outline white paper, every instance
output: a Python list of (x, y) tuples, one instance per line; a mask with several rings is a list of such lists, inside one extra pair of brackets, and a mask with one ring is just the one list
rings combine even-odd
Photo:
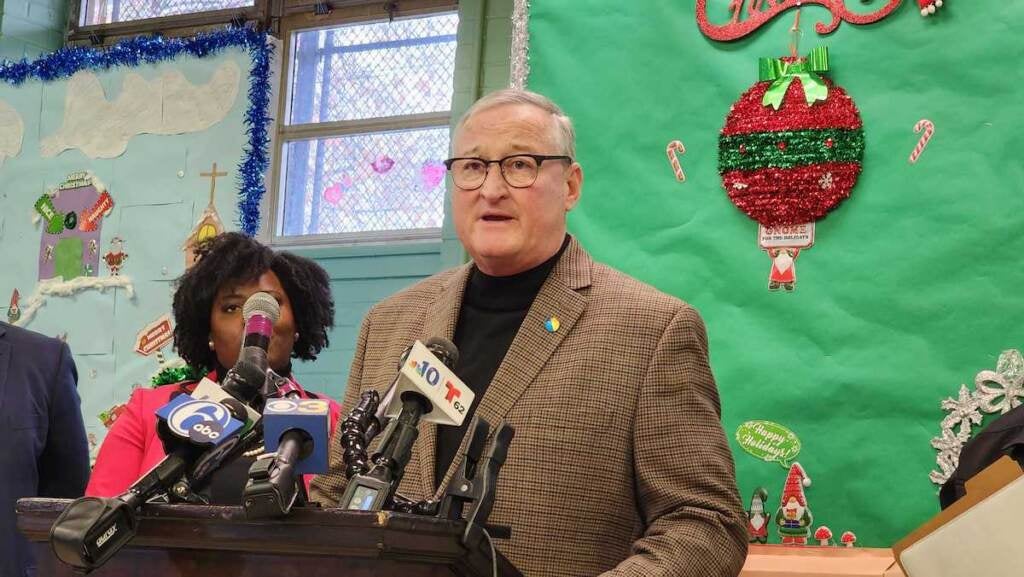
[(134, 73), (125, 74), (121, 92), (115, 101), (108, 101), (98, 77), (90, 72), (78, 72), (68, 81), (63, 125), (56, 133), (43, 139), (40, 147), (41, 157), (51, 157), (69, 149), (79, 149), (89, 158), (112, 158), (123, 154), (132, 136), (145, 133), (167, 135), (202, 131), (222, 120), (232, 108), (238, 95), (241, 72), (237, 64), (229, 59), (216, 70), (208, 83), (199, 85), (190, 83), (179, 70), (170, 71), (150, 81)]
[(1012, 552), (1020, 550), (1020, 514), (1024, 509), (1024, 475), (1013, 481), (903, 551), (900, 558), (908, 577), (1019, 577), (1021, 573), (1021, 563), (1018, 555)]
[(14, 108), (4, 101), (0, 99), (0, 166), (9, 157), (17, 156), (21, 150), (24, 132), (24, 126), (23, 121), (20, 115)]

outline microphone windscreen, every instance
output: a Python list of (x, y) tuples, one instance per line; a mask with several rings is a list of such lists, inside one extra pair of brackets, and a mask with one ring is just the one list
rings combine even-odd
[(434, 336), (429, 338), (424, 344), (444, 365), (453, 370), (459, 359), (459, 352), (455, 344), (446, 338)]
[(254, 314), (260, 314), (269, 319), (272, 323), (276, 323), (279, 319), (280, 315), (280, 307), (275, 298), (266, 292), (257, 292), (250, 296), (243, 305), (243, 317), (247, 323)]

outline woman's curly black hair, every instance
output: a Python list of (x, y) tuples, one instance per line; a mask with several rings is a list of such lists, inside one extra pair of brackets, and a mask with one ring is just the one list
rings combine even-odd
[(294, 344), (291, 357), (306, 360), (314, 360), (319, 352), (330, 343), (327, 332), (334, 326), (334, 304), (327, 273), (315, 261), (286, 252), (277, 252), (242, 233), (223, 233), (203, 243), (196, 249), (198, 261), (177, 280), (173, 301), (173, 313), (175, 318), (174, 339), (178, 353), (189, 365), (210, 369), (217, 366), (216, 354), (209, 347), (211, 312), (217, 292), (222, 286), (253, 281), (269, 270), (276, 274), (289, 298), (299, 337)]

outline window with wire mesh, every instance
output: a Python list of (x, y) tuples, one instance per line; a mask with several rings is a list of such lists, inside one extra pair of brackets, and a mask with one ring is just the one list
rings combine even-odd
[(82, 26), (123, 22), (144, 19), (228, 9), (250, 7), (255, 5), (255, 0), (84, 0), (80, 21)]
[[(452, 99), (458, 16), (453, 12), (422, 17), (298, 32), (293, 39), (287, 126), (314, 127), (314, 137), (288, 139), (286, 129), (282, 152), (279, 233), (284, 236), (307, 235), (339, 235), (356, 240), (432, 236), (439, 237), (444, 217), (445, 168), (442, 162), (449, 150), (449, 115)], [(323, 126), (326, 134), (319, 134), (315, 126)]]

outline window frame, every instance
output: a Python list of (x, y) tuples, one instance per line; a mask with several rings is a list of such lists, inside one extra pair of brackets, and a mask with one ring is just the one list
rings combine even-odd
[(193, 34), (199, 30), (242, 22), (254, 22), (265, 28), (275, 19), (271, 16), (281, 11), (281, 0), (254, 0), (253, 6), (215, 10), (100, 24), (82, 25), (81, 20), (82, 13), (88, 0), (69, 0), (66, 40), (70, 44), (90, 43), (96, 45), (106, 45), (125, 37), (154, 33), (172, 36), (180, 36)]
[[(281, 52), (281, 72), (275, 126), (271, 144), (271, 166), (267, 179), (267, 200), (264, 218), (264, 240), (275, 246), (358, 246), (378, 244), (393, 245), (414, 242), (441, 243), (445, 227), (402, 231), (380, 231), (294, 235), (288, 236), (280, 234), (285, 198), (283, 182), (286, 160), (285, 145), (295, 141), (365, 133), (422, 128), (450, 128), (454, 102), (447, 112), (413, 114), (355, 120), (334, 121), (291, 125), (287, 124), (291, 111), (290, 94), (295, 72), (292, 59), (295, 39), (298, 33), (346, 25), (363, 24), (448, 13), (459, 13), (459, 0), (406, 0), (388, 10), (388, 5), (381, 2), (335, 8), (330, 14), (319, 16), (307, 11), (290, 14), (281, 18), (280, 35), (283, 46)], [(446, 198), (444, 220), (448, 220), (448, 206)]]

